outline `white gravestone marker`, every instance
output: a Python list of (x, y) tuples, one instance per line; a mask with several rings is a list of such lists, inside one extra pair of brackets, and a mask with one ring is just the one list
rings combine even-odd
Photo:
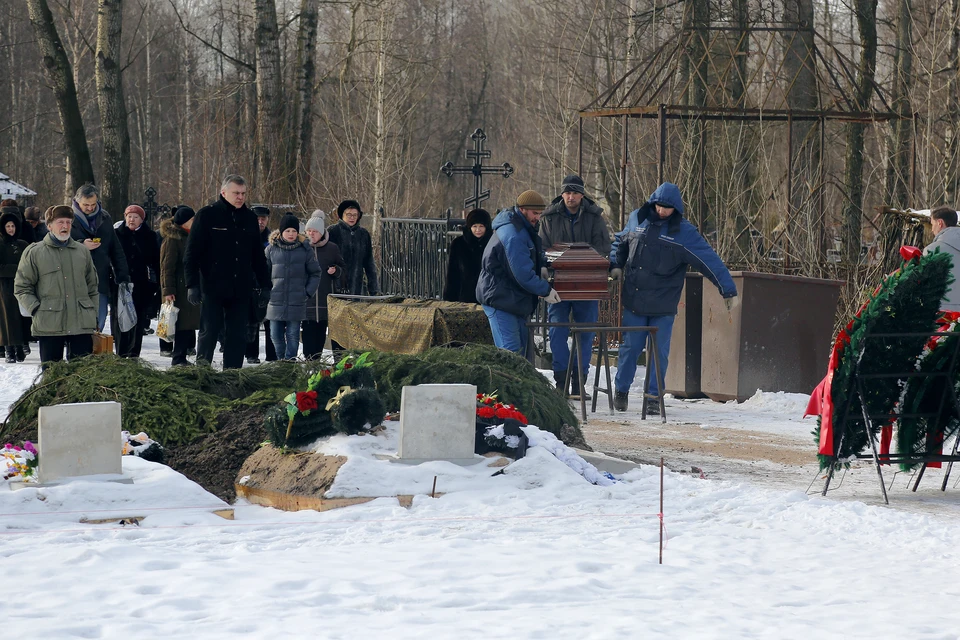
[(405, 386), (402, 390), (400, 417), (400, 440), (398, 457), (401, 461), (414, 463), (431, 460), (445, 460), (462, 463), (474, 462), (476, 411), (476, 386), (465, 384), (425, 384), (414, 386)]
[(41, 407), (39, 411), (39, 459), (38, 480), (42, 483), (54, 482), (59, 479), (78, 476), (122, 473), (121, 405), (116, 402), (67, 404)]

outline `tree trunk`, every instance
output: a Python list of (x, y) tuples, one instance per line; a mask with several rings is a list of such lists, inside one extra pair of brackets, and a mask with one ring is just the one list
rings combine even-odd
[[(790, 193), (786, 193), (786, 237), (793, 242), (785, 254), (794, 252), (806, 261), (818, 261), (822, 251), (820, 230), (822, 213), (818, 209), (817, 191), (821, 189), (819, 168), (822, 161), (819, 139), (814, 130), (816, 123), (812, 121), (792, 121), (789, 135), (793, 154), (790, 160), (791, 178), (785, 183), (791, 185)], [(786, 0), (784, 7), (784, 22), (798, 30), (784, 34), (784, 85), (787, 89), (786, 102), (790, 110), (817, 110), (819, 105), (814, 42), (814, 5), (812, 0)]]
[(103, 168), (101, 186), (101, 200), (106, 210), (116, 216), (120, 215), (128, 202), (130, 159), (130, 141), (122, 83), (121, 48), (122, 0), (98, 0), (98, 23), (95, 77), (96, 81), (103, 147)]
[(192, 149), (190, 132), (193, 121), (193, 108), (192, 69), (190, 53), (187, 50), (184, 62), (184, 90), (183, 113), (179, 130), (179, 153), (178, 198), (180, 202), (186, 201), (189, 184), (190, 168), (190, 159), (196, 150)]
[(275, 0), (255, 0), (256, 26), (255, 32), (257, 113), (257, 185), (261, 198), (270, 199), (273, 195), (277, 180), (286, 177), (285, 163), (278, 150), (282, 142), (282, 117), (283, 113), (280, 53), (278, 44), (279, 34)]
[(297, 83), (295, 99), (295, 123), (297, 139), (296, 154), (296, 177), (295, 192), (299, 200), (307, 197), (310, 191), (312, 155), (314, 86), (316, 73), (315, 53), (317, 33), (319, 0), (301, 0), (300, 23), (297, 46)]
[(895, 67), (893, 109), (901, 119), (892, 121), (889, 140), (889, 161), (887, 167), (885, 193), (885, 205), (896, 208), (905, 208), (911, 204), (908, 182), (910, 171), (910, 155), (912, 136), (912, 108), (911, 103), (913, 47), (912, 42), (912, 11), (911, 0), (898, 0), (899, 8), (897, 26), (897, 41), (894, 60)]
[(947, 117), (948, 127), (945, 135), (947, 147), (945, 163), (944, 194), (946, 202), (954, 202), (957, 197), (960, 180), (960, 162), (957, 157), (960, 153), (960, 0), (951, 0), (950, 43), (948, 54), (948, 67), (949, 71), (947, 91)]
[(65, 201), (69, 200), (80, 186), (94, 182), (94, 173), (82, 117), (77, 97), (77, 92), (72, 69), (55, 25), (53, 17), (46, 0), (27, 0), (30, 18), (42, 55), (42, 62), (54, 93), (63, 134), (66, 164)]
[[(848, 264), (857, 264), (860, 258), (863, 193), (864, 138), (867, 124), (857, 122), (848, 124), (845, 160), (845, 182), (848, 198), (843, 210), (844, 248), (844, 257)], [(876, 20), (877, 0), (855, 0), (854, 8), (860, 35), (861, 52), (858, 64), (855, 92), (855, 107), (862, 112), (868, 108), (873, 92), (873, 84), (876, 66), (877, 42)]]
[(387, 48), (386, 37), (389, 30), (388, 23), (389, 1), (385, 1), (381, 6), (378, 30), (377, 64), (375, 80), (376, 92), (376, 137), (374, 173), (373, 208), (373, 242), (375, 246), (379, 244), (379, 222), (385, 198), (386, 144), (387, 131), (385, 86), (386, 76), (386, 60)]

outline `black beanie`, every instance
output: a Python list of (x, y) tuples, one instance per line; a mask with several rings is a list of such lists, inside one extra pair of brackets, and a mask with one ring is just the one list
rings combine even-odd
[(186, 205), (182, 205), (176, 209), (173, 219), (174, 223), (179, 226), (182, 226), (194, 217), (195, 213), (193, 209)]
[(484, 224), (489, 231), (490, 231), (492, 223), (490, 214), (486, 210), (478, 208), (470, 211), (466, 217), (465, 226), (468, 229), (476, 224)]
[(352, 208), (357, 210), (359, 213), (358, 221), (362, 218), (363, 212), (358, 201), (352, 200), (344, 200), (339, 204), (337, 208), (337, 212), (338, 218), (342, 220), (345, 211)]
[(296, 229), (299, 234), (300, 224), (299, 218), (292, 214), (286, 214), (281, 219), (278, 229), (281, 235), (286, 229)]

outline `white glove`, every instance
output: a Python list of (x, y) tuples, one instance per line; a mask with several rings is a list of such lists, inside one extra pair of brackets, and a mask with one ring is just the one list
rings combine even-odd
[(623, 271), (620, 267), (616, 267), (611, 269), (609, 273), (610, 277), (613, 281), (618, 281), (622, 279), (623, 275)]
[(735, 295), (724, 299), (724, 303), (728, 311), (732, 311), (739, 303), (739, 297)]
[(545, 266), (541, 268), (540, 273), (540, 277), (545, 280), (549, 280), (549, 272), (548, 267)]
[(548, 295), (544, 297), (545, 301), (549, 304), (556, 304), (562, 301), (561, 300), (559, 293), (554, 289), (552, 287)]

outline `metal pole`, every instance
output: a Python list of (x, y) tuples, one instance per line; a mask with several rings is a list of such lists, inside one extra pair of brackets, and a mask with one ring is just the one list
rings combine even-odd
[(580, 116), (578, 123), (578, 158), (577, 169), (578, 175), (583, 176), (583, 118)]
[(658, 121), (659, 129), (658, 152), (658, 185), (665, 181), (665, 163), (666, 141), (666, 120), (665, 105), (661, 104), (658, 107)]
[(700, 119), (699, 154), (699, 194), (698, 203), (699, 207), (698, 218), (698, 230), (703, 236), (706, 219), (705, 176), (705, 123)]
[(820, 117), (820, 126), (819, 173), (818, 204), (819, 221), (817, 253), (818, 251), (818, 261), (823, 254), (825, 239), (826, 216), (824, 208), (825, 184), (825, 164), (824, 160), (825, 148), (825, 132), (826, 118)]
[(788, 228), (792, 215), (792, 196), (793, 178), (792, 171), (793, 149), (793, 117), (792, 111), (788, 113), (788, 130), (786, 174), (786, 201), (787, 199), (785, 226), (782, 236), (784, 239), (784, 265), (785, 269), (789, 269), (790, 263), (789, 238)]
[(628, 129), (628, 116), (624, 115), (622, 118), (622, 125), (623, 129), (622, 136), (622, 154), (620, 176), (620, 185), (621, 189), (620, 198), (620, 212), (619, 227), (622, 229), (625, 223), (625, 213), (627, 198), (627, 165), (628, 143), (629, 130)]

